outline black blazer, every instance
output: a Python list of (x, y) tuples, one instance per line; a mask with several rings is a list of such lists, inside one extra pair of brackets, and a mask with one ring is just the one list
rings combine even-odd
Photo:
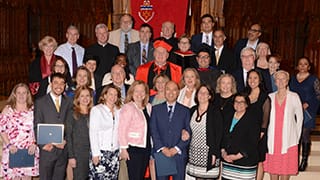
[[(130, 72), (135, 76), (136, 71), (137, 69), (141, 64), (141, 45), (139, 40), (138, 42), (132, 43), (131, 42), (128, 46), (127, 55), (129, 67)], [(150, 41), (148, 46), (147, 55), (147, 62), (154, 60), (153, 50), (154, 51), (153, 43)]]
[[(267, 69), (255, 68), (261, 75), (262, 77), (262, 82), (264, 86), (266, 92), (268, 93), (272, 92), (271, 78), (268, 70)], [(232, 74), (236, 80), (237, 86), (237, 91), (240, 92), (244, 91), (246, 86), (245, 86), (243, 74), (243, 69), (242, 67), (233, 72)]]
[(222, 148), (226, 149), (227, 154), (236, 154), (240, 152), (244, 157), (233, 162), (235, 165), (250, 166), (257, 165), (258, 161), (258, 143), (260, 134), (260, 130), (259, 121), (257, 121), (254, 113), (248, 108), (246, 112), (235, 126), (232, 132), (229, 131), (233, 117), (227, 120), (224, 127), (224, 133), (222, 143)]
[[(234, 47), (234, 51), (236, 63), (236, 68), (238, 68), (242, 67), (241, 62), (240, 56), (241, 50), (245, 47), (246, 47), (248, 40), (248, 38), (242, 38), (244, 39), (239, 39), (236, 43)], [(258, 44), (260, 41), (261, 40), (258, 40)]]
[[(200, 34), (196, 34), (192, 36), (191, 41), (191, 48), (193, 52), (198, 53), (198, 52), (202, 46), (203, 42), (202, 44), (202, 39), (203, 33), (198, 33)], [(210, 47), (214, 47), (212, 46), (213, 44), (213, 40), (211, 41), (212, 43)]]
[(211, 66), (216, 67), (218, 69), (227, 73), (231, 73), (236, 69), (237, 65), (237, 63), (236, 63), (233, 51), (225, 46), (224, 46), (220, 55), (219, 61), (217, 66), (216, 63), (216, 57), (215, 53), (212, 53), (211, 60)]
[[(209, 170), (215, 167), (215, 166), (211, 164), (212, 160), (212, 155), (216, 155), (216, 159), (220, 159), (221, 155), (221, 150), (220, 152), (221, 146), (221, 142), (223, 134), (223, 119), (220, 111), (219, 108), (214, 107), (213, 104), (210, 103), (207, 110), (206, 132), (206, 143), (209, 147), (208, 157), (207, 162), (207, 170)], [(190, 114), (191, 117), (198, 108), (198, 105), (191, 107)]]

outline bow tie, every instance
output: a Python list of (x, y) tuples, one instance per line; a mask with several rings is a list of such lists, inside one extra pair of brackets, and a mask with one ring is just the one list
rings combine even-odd
[(198, 71), (203, 72), (209, 71), (209, 68), (198, 68)]
[(155, 64), (154, 63), (154, 67), (153, 71), (157, 73), (155, 74), (159, 75), (161, 72), (166, 70), (167, 66), (167, 65), (166, 63), (163, 67), (162, 65), (161, 67)]

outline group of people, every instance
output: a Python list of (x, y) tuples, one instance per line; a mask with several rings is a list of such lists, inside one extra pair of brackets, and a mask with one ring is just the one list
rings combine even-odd
[[(67, 42), (59, 46), (54, 37), (46, 36), (38, 43), (42, 54), (34, 60), (30, 66), (29, 84), (20, 83), (15, 86), (0, 116), (1, 134), (3, 145), (1, 172), (4, 179), (30, 179), (33, 175), (45, 180), (72, 179), (118, 179), (143, 180), (147, 174), (152, 179), (220, 179), (263, 179), (264, 172), (270, 173), (270, 179), (288, 178), (306, 169), (311, 145), (310, 132), (315, 125), (315, 120), (320, 100), (320, 88), (319, 79), (311, 73), (311, 61), (306, 57), (300, 58), (297, 63), (298, 73), (292, 77), (285, 71), (280, 69), (280, 55), (272, 54), (268, 43), (258, 41), (262, 31), (260, 24), (253, 24), (248, 31), (248, 37), (237, 42), (233, 51), (224, 45), (226, 35), (222, 29), (214, 30), (214, 18), (207, 13), (201, 17), (201, 33), (189, 37), (183, 34), (179, 39), (174, 37), (174, 23), (167, 21), (162, 24), (161, 37), (152, 39), (153, 34), (152, 27), (148, 24), (141, 25), (139, 31), (132, 29), (133, 21), (131, 14), (124, 14), (120, 19), (120, 28), (109, 33), (106, 24), (98, 24), (95, 29), (97, 42), (85, 49), (76, 43), (80, 34), (76, 26), (69, 26), (66, 34)], [(37, 144), (37, 124), (64, 124), (64, 141), (60, 144)], [(35, 154), (35, 163), (33, 167), (9, 168), (9, 155), (16, 153), (18, 149), (27, 149), (29, 154)], [(164, 173), (161, 169), (160, 157), (170, 159), (174, 164), (170, 173)], [(299, 158), (300, 144), (302, 149), (302, 159), (299, 167)]]

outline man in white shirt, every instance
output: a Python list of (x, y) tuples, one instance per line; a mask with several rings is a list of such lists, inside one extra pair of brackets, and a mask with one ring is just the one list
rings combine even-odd
[(77, 44), (77, 40), (78, 40), (80, 35), (77, 27), (73, 25), (70, 25), (67, 29), (66, 35), (67, 41), (66, 43), (62, 44), (55, 50), (54, 54), (62, 57), (67, 61), (70, 71), (71, 76), (73, 76), (79, 66), (83, 64), (82, 63), (84, 55), (84, 51), (85, 51), (83, 47)]
[(213, 18), (210, 14), (206, 14), (201, 17), (201, 33), (193, 35), (191, 39), (191, 48), (193, 52), (197, 53), (203, 43), (204, 43), (210, 46), (211, 48), (213, 45), (213, 28), (215, 24), (215, 22)]

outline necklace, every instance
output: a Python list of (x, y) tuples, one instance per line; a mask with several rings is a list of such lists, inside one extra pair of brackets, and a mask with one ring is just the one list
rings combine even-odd
[(207, 110), (205, 110), (201, 115), (198, 108), (197, 110), (197, 116), (195, 121), (197, 122), (201, 122), (202, 118), (203, 115), (207, 113)]

